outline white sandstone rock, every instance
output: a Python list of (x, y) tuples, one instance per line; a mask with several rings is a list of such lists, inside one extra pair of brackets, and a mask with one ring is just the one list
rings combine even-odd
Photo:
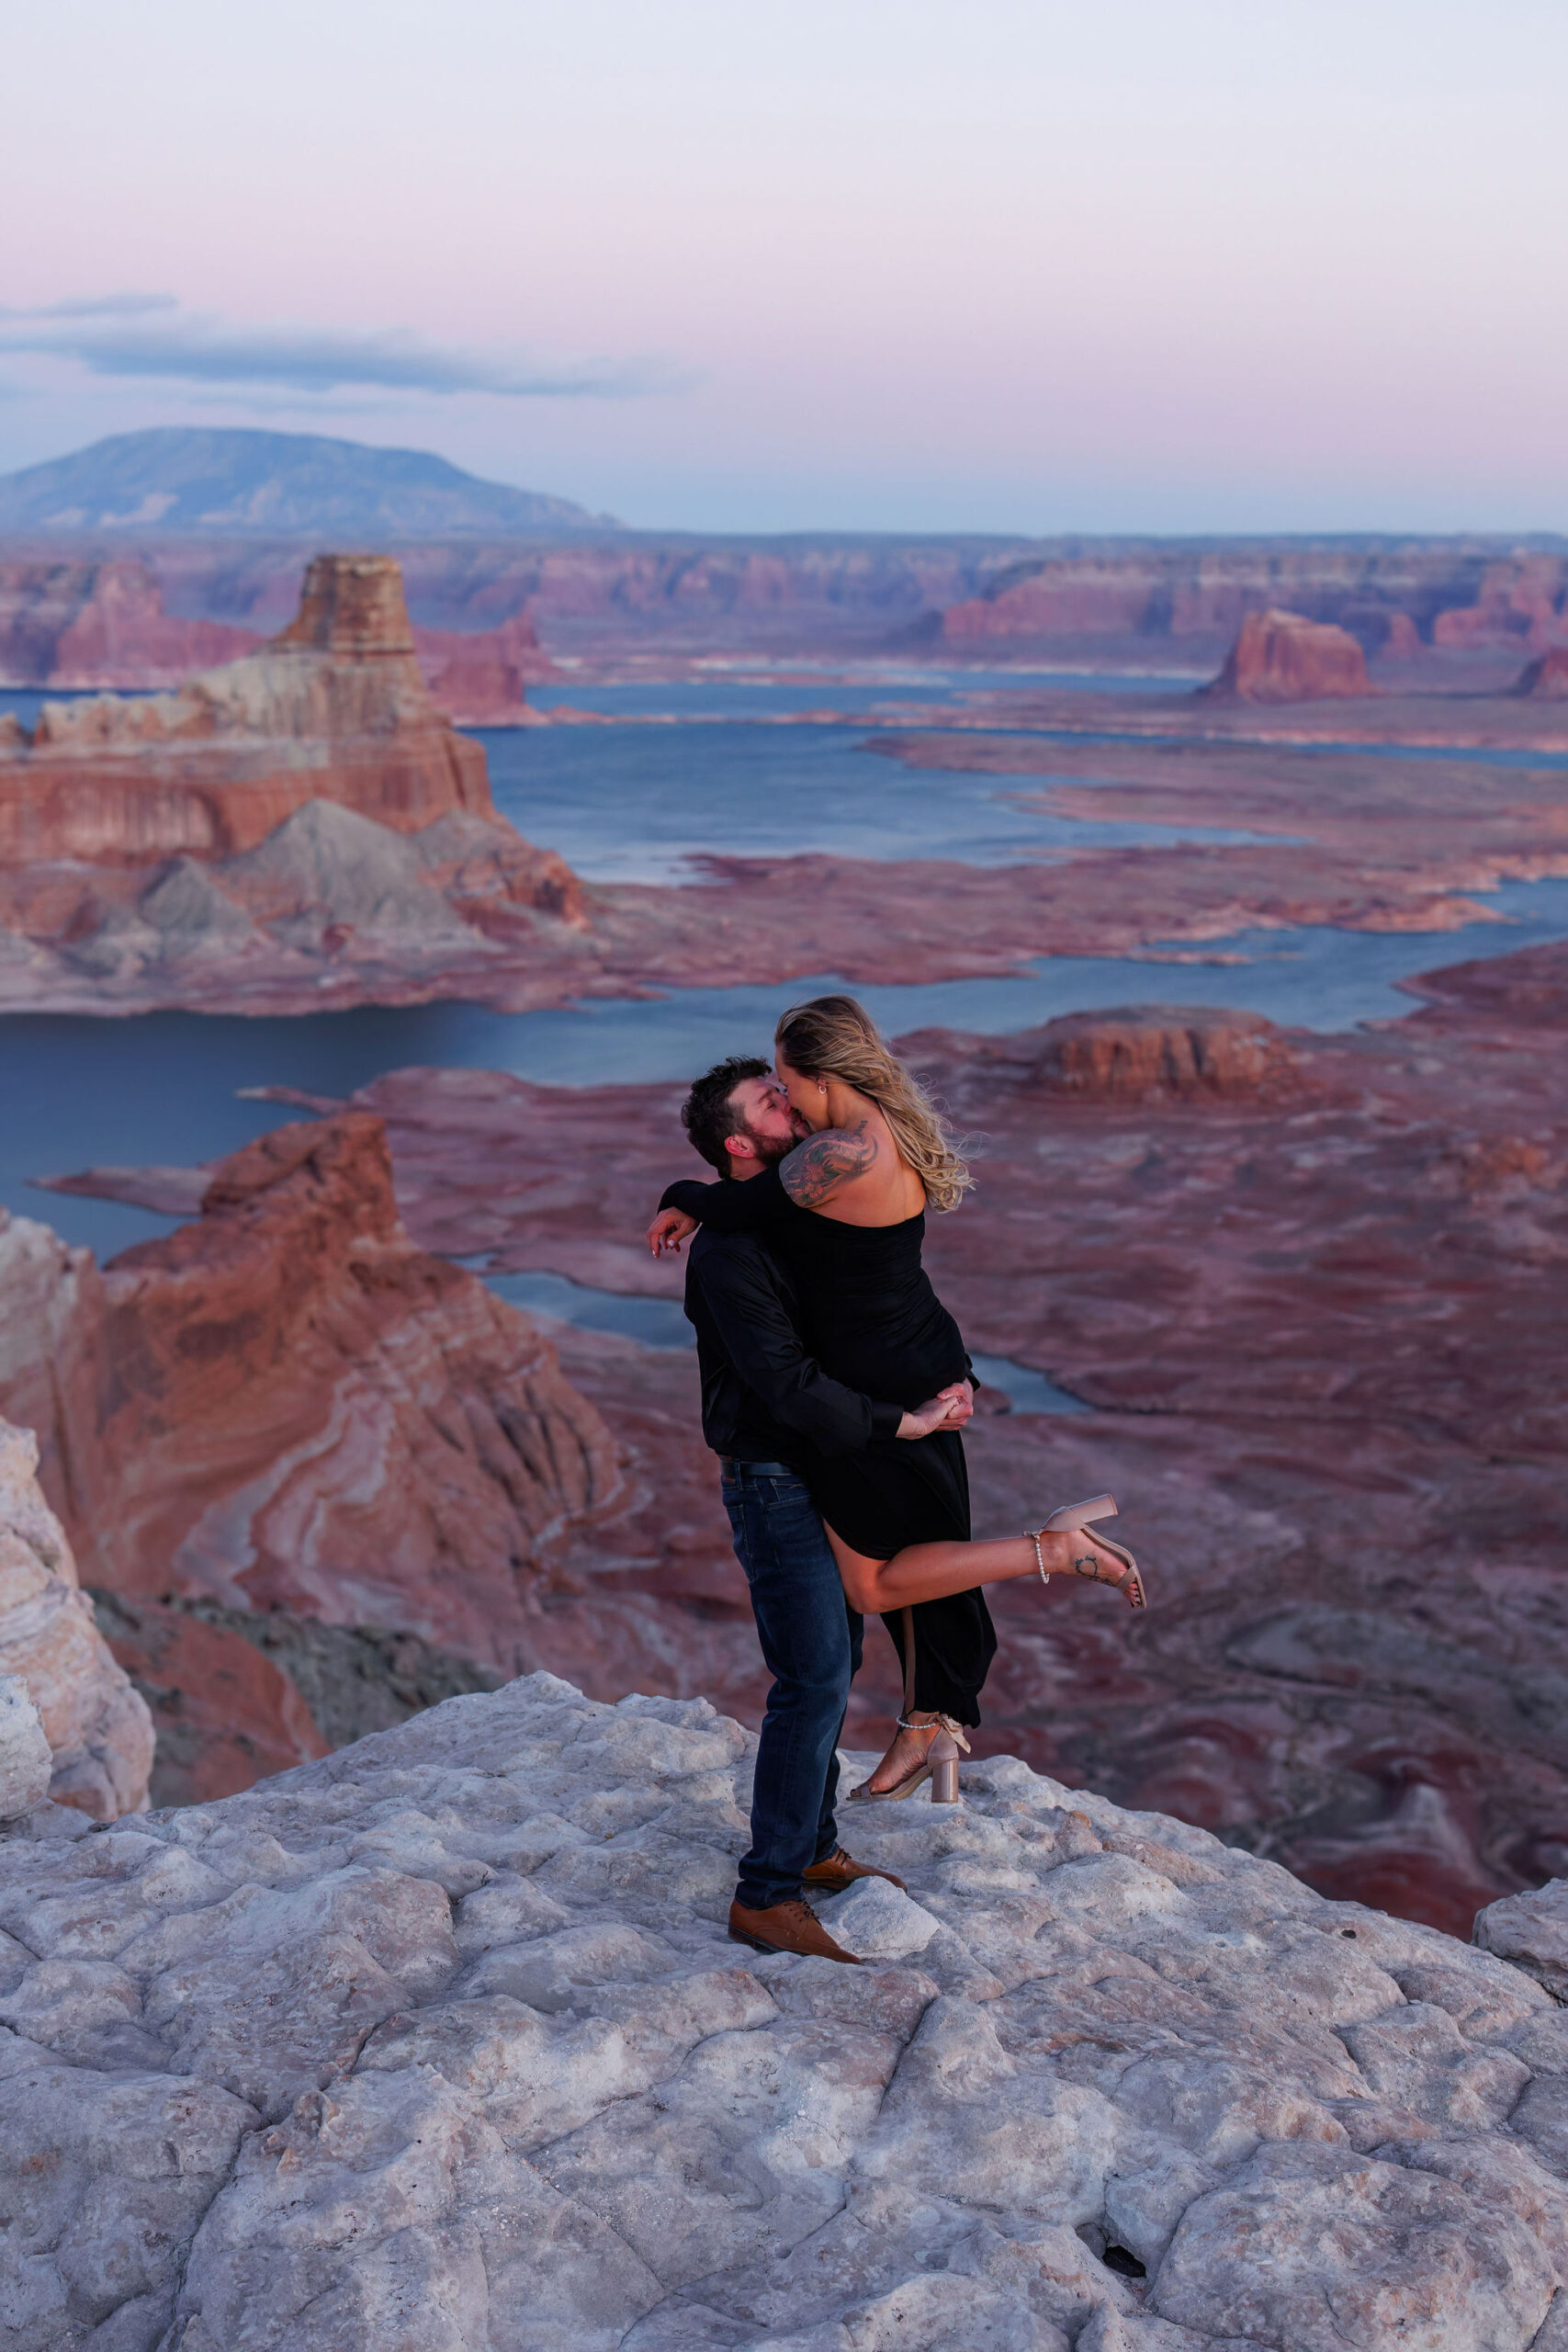
[(1499, 1900), (1480, 1912), (1475, 1922), (1473, 1936), (1476, 1945), (1526, 1970), (1559, 2000), (1568, 2001), (1568, 1880), (1558, 1879), (1540, 1889)]
[(0, 1674), (0, 1822), (13, 1821), (33, 1810), (47, 1798), (53, 1756), (37, 1711), (19, 1675)]
[(1568, 2352), (1568, 2016), (1525, 1971), (1427, 1930), (1317, 1897), (1286, 1874), (1177, 1823), (1125, 1815), (1000, 1758), (965, 1768), (964, 1806), (882, 1808), (852, 1827), (858, 1849), (908, 1882), (864, 1881), (819, 1907), (863, 1967), (752, 1953), (725, 1933), (754, 1741), (703, 1702), (632, 1698), (612, 1709), (544, 1674), (446, 1706), (222, 1803), (138, 1817), (78, 1838), (0, 1840), (0, 2177), (11, 2182), (0, 2342), (18, 2352)]
[(855, 1883), (834, 1905), (831, 1917), (834, 1938), (846, 1949), (865, 1959), (901, 1960), (923, 1951), (941, 1929), (942, 1921), (886, 1879), (871, 1878)]
[[(153, 1752), (153, 1734), (150, 1712), (97, 1633), (89, 1600), (78, 1589), (74, 1561), (60, 1523), (47, 1506), (37, 1482), (38, 1444), (33, 1433), (0, 1419), (0, 1676), (17, 1677), (38, 1715), (52, 1760), (44, 1793), (105, 1821), (145, 1805)], [(1, 1797), (0, 1818), (12, 1817)]]

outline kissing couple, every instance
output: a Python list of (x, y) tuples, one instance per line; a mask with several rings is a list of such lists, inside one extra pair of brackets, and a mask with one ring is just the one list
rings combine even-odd
[(904, 1800), (930, 1781), (934, 1802), (957, 1801), (957, 1767), (997, 1643), (982, 1585), (1065, 1571), (1117, 1588), (1134, 1609), (1145, 1606), (1145, 1586), (1131, 1553), (1089, 1530), (1116, 1509), (1109, 1495), (1056, 1512), (1022, 1536), (973, 1542), (962, 1430), (972, 1416), (976, 1377), (956, 1323), (936, 1296), (921, 1261), (926, 1212), (957, 1209), (972, 1181), (940, 1111), (852, 997), (831, 994), (786, 1012), (775, 1030), (775, 1062), (732, 1057), (694, 1081), (681, 1114), (692, 1144), (722, 1181), (670, 1185), (647, 1236), (655, 1257), (689, 1243), (684, 1306), (697, 1337), (705, 1441), (720, 1460), (722, 1494), (767, 1666), (773, 1677), (756, 1759), (750, 1849), (742, 1860), (728, 1932), (752, 1947), (855, 1962), (810, 1909), (807, 1894), (834, 1895), (860, 1877), (893, 1875), (855, 1862), (838, 1841), (838, 1744), (868, 1611), (881, 1613), (904, 1667), (904, 1704), (893, 1743), (852, 1803)]

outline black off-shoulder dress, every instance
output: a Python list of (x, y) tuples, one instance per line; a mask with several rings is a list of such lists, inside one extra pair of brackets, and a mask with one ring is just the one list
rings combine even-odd
[[(717, 1231), (756, 1232), (790, 1264), (800, 1297), (805, 1344), (826, 1373), (873, 1397), (912, 1408), (971, 1371), (959, 1328), (937, 1297), (921, 1262), (925, 1214), (889, 1227), (854, 1227), (801, 1209), (787, 1196), (776, 1168), (746, 1182), (679, 1182), (669, 1188), (660, 1205), (677, 1207)], [(912, 1544), (971, 1538), (969, 1493), (962, 1433), (943, 1430), (920, 1441), (874, 1440), (860, 1453), (814, 1460), (807, 1476), (821, 1516), (845, 1544), (867, 1558), (886, 1560)], [(995, 1652), (995, 1634), (983, 1593), (977, 1589), (916, 1608), (916, 1704), (978, 1724), (977, 1694)], [(884, 1618), (902, 1655), (898, 1616)]]

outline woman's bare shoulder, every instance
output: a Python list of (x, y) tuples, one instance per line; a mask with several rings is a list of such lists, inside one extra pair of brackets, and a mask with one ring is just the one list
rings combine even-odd
[(845, 1127), (820, 1130), (795, 1148), (779, 1165), (784, 1190), (799, 1207), (818, 1208), (847, 1185), (870, 1174), (886, 1158), (886, 1136), (883, 1123), (866, 1116)]
[(881, 1114), (874, 1108), (852, 1125), (818, 1133), (795, 1148), (779, 1166), (784, 1189), (797, 1204), (840, 1222), (877, 1227), (904, 1222), (925, 1207), (925, 1193), (919, 1178), (904, 1160)]

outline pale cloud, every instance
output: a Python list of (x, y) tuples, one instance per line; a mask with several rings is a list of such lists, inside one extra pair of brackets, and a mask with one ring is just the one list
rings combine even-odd
[(62, 301), (34, 309), (0, 308), (0, 353), (42, 355), (74, 361), (97, 376), (157, 379), (175, 383), (286, 388), (314, 395), (356, 387), (436, 395), (479, 393), (506, 398), (624, 398), (686, 389), (691, 379), (667, 361), (647, 356), (568, 360), (440, 344), (406, 330), (342, 331), (286, 324), (242, 325), (186, 309), (170, 295), (127, 292)]

